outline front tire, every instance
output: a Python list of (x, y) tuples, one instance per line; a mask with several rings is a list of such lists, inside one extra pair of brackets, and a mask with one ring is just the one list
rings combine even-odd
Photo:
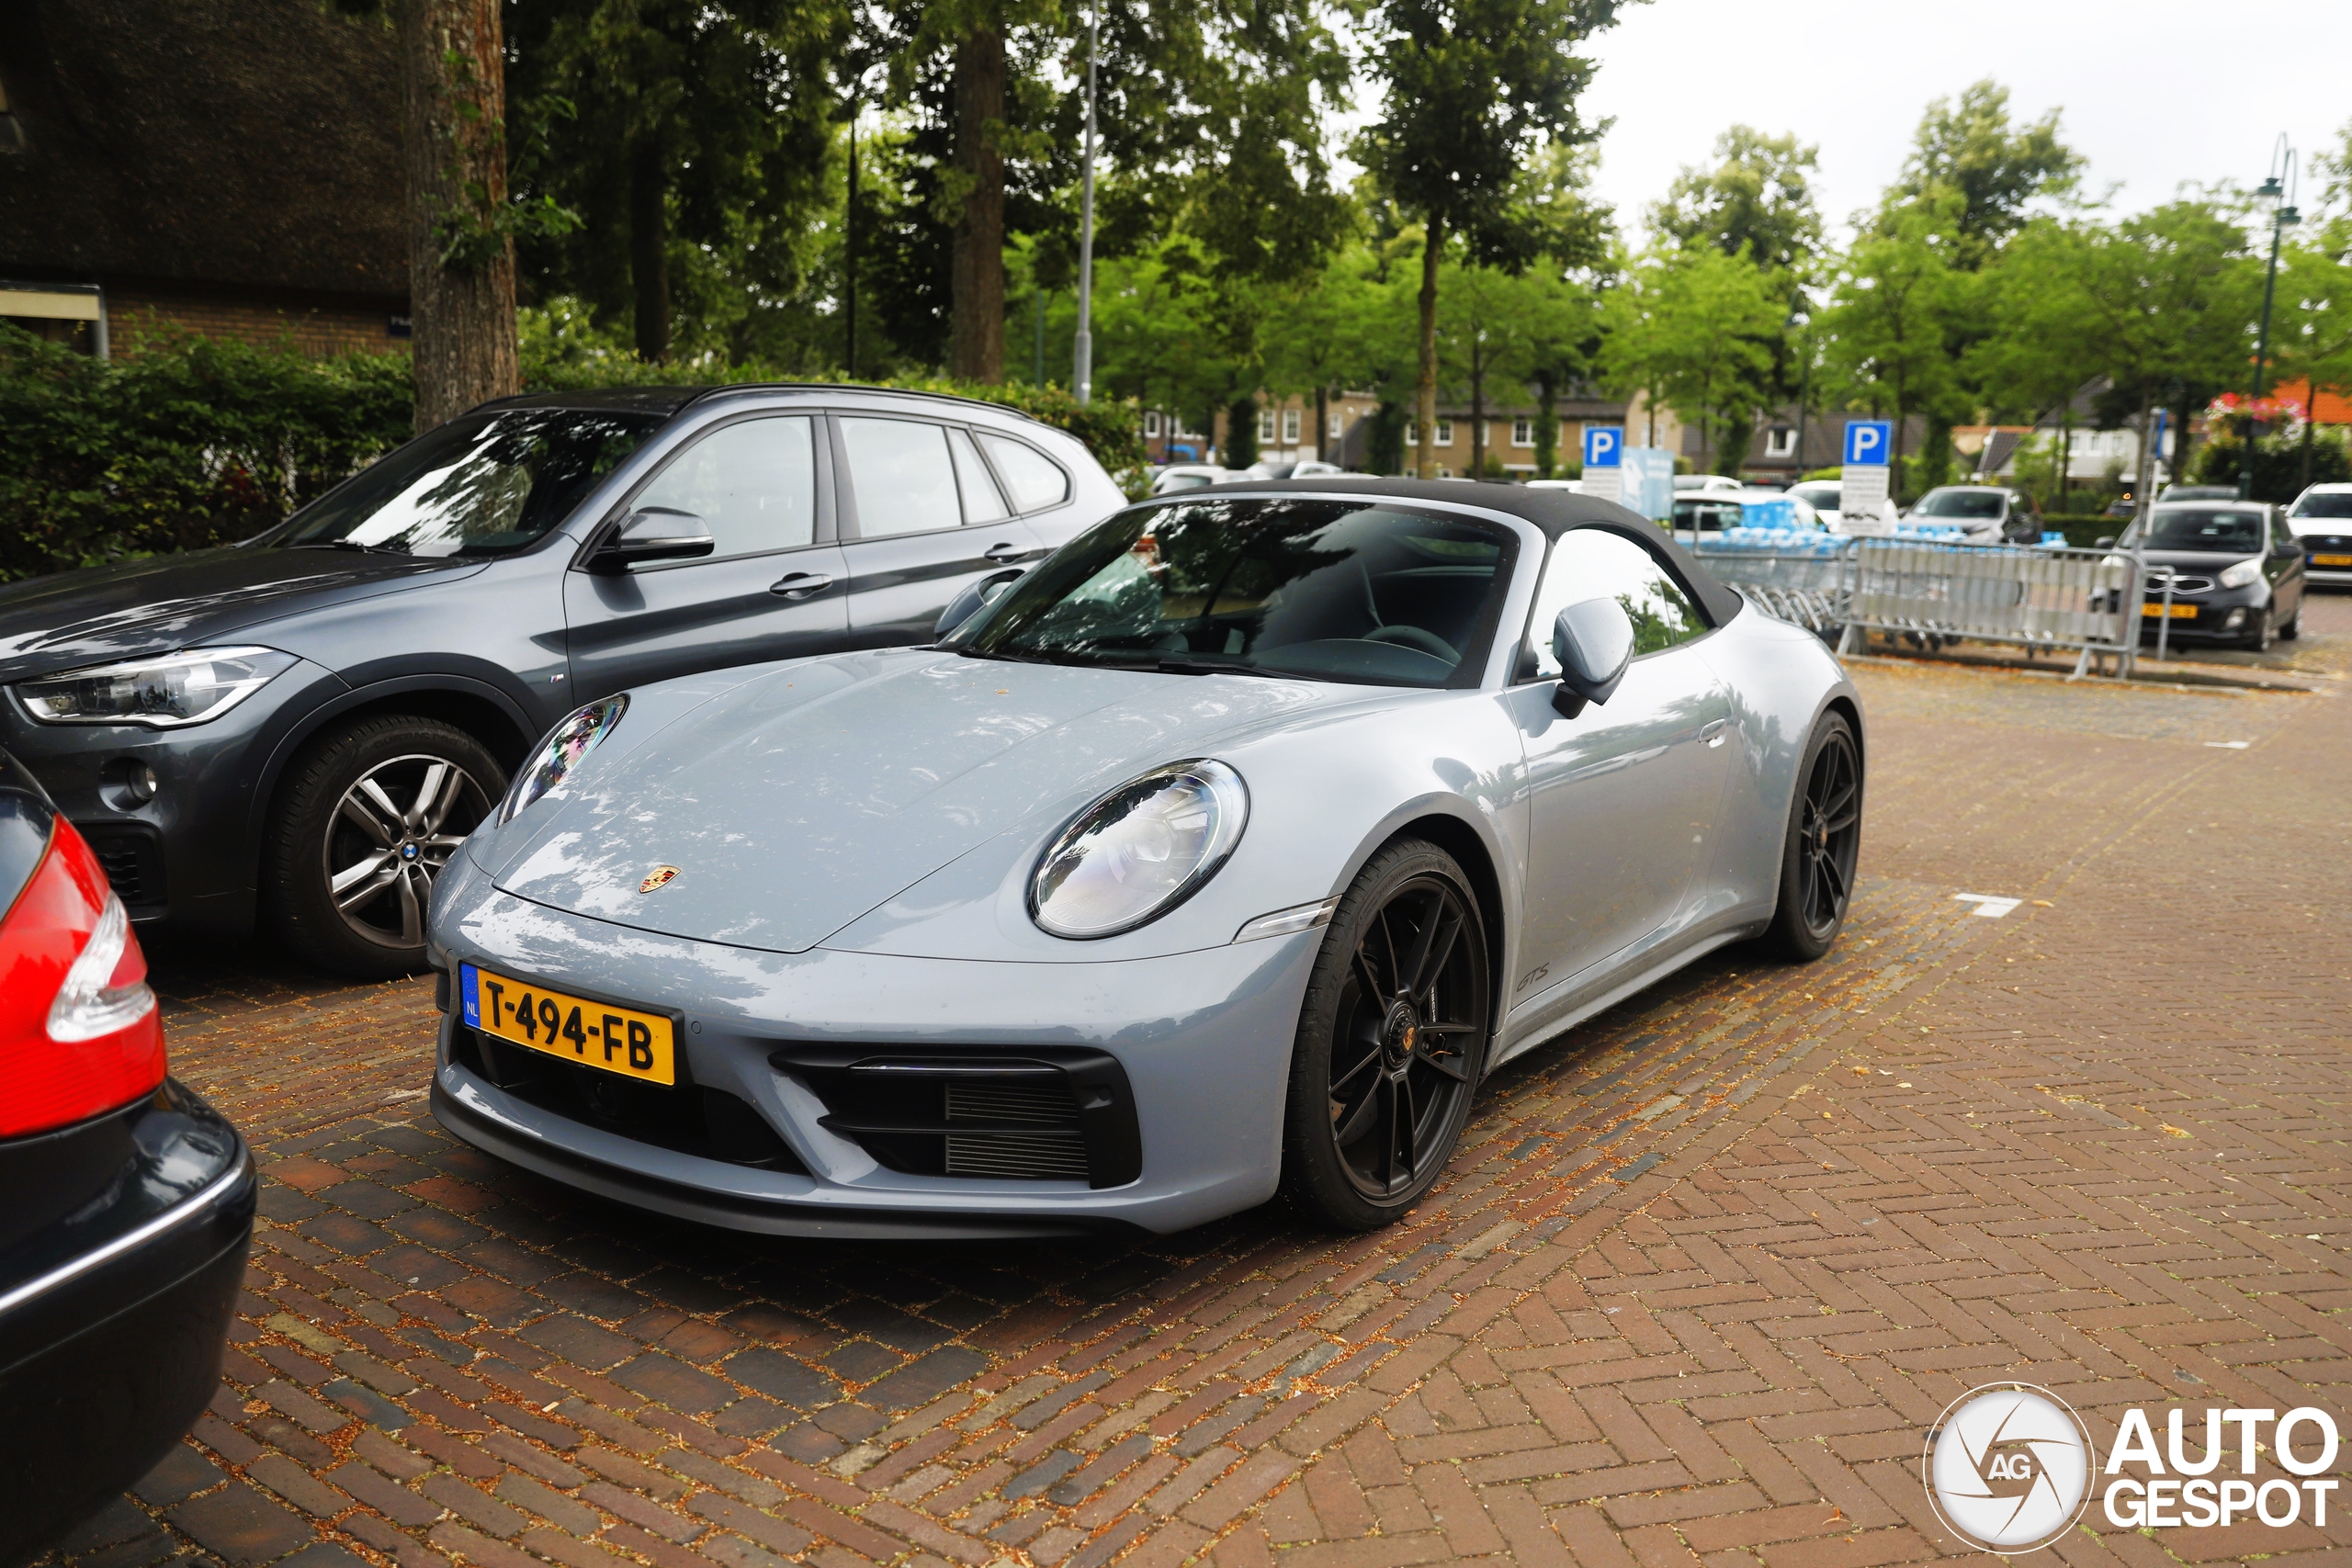
[(446, 722), (413, 716), (390, 714), (331, 730), (310, 746), (288, 772), (263, 861), (263, 892), (274, 932), (296, 955), (322, 968), (358, 978), (379, 979), (413, 973), (425, 966), (425, 919), (431, 886), (449, 858), (505, 792), (505, 773), (481, 743)]
[(1451, 856), (1426, 841), (1407, 840), (1382, 850), (1362, 871), (1334, 913), (1303, 1003), (1288, 1091), (1283, 1170), (1284, 1190), (1306, 1213), (1336, 1228), (1366, 1232), (1396, 1222), (1432, 1188), (1455, 1149), (1480, 1075), (1493, 1022), (1487, 934), (1467, 878)]
[(1829, 950), (1838, 936), (1849, 903), (1859, 851), (1863, 778), (1860, 751), (1847, 718), (1834, 712), (1825, 716), (1809, 739), (1797, 776), (1784, 844), (1778, 903), (1766, 940), (1785, 957), (1800, 962), (1815, 961)]

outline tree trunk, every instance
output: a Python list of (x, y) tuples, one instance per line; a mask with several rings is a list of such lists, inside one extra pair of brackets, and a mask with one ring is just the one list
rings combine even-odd
[(1329, 461), (1327, 453), (1328, 413), (1328, 388), (1319, 384), (1316, 390), (1315, 414), (1316, 422), (1316, 457), (1318, 461)]
[(402, 154), (407, 197), (415, 429), (424, 432), (487, 399), (519, 390), (515, 312), (515, 267), (512, 240), (497, 227), (507, 199), (503, 131), (503, 54), (499, 0), (398, 0), (395, 17), (403, 99)]
[(1538, 398), (1538, 418), (1535, 429), (1535, 464), (1539, 477), (1547, 479), (1555, 477), (1558, 466), (1557, 456), (1558, 419), (1556, 413), (1556, 384), (1555, 377), (1549, 371), (1537, 376)]
[(1004, 236), (1004, 161), (997, 138), (1005, 117), (1006, 63), (1002, 37), (985, 27), (968, 37), (956, 51), (954, 78), (954, 164), (967, 186), (953, 235), (949, 373), (956, 378), (986, 383), (1003, 380)]
[(1487, 476), (1487, 433), (1483, 389), (1484, 371), (1482, 346), (1474, 342), (1472, 348), (1471, 411), (1472, 414), (1472, 479), (1483, 481)]
[(629, 251), (635, 310), (635, 343), (639, 356), (649, 363), (667, 360), (670, 353), (670, 307), (666, 264), (666, 184), (663, 157), (658, 145), (649, 135), (631, 150), (629, 205)]
[(2133, 495), (2135, 519), (2145, 519), (2149, 509), (2154, 457), (2153, 423), (2154, 393), (2143, 393), (2138, 422), (2138, 451)]
[(1416, 402), (1418, 423), (1414, 472), (1422, 479), (1437, 478), (1434, 447), (1437, 392), (1436, 329), (1439, 266), (1444, 242), (1444, 220), (1432, 217), (1427, 226), (1419, 302), (1419, 363)]

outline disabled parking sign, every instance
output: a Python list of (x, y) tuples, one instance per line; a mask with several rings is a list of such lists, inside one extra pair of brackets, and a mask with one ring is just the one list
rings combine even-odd
[(1616, 425), (1587, 425), (1583, 432), (1583, 466), (1587, 468), (1612, 468), (1622, 466), (1622, 455), (1623, 447), (1623, 427)]

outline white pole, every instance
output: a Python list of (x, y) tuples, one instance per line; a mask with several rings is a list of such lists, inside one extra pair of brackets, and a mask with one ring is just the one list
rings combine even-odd
[(1073, 393), (1080, 407), (1089, 406), (1091, 398), (1091, 261), (1093, 235), (1094, 173), (1096, 137), (1096, 85), (1099, 47), (1099, 1), (1091, 8), (1083, 142), (1081, 231), (1079, 263), (1077, 323), (1074, 337)]

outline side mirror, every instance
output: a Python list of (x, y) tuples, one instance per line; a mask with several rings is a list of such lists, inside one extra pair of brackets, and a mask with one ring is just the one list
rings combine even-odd
[(2095, 541), (2094, 548), (2107, 548), (2112, 547), (2116, 542), (2116, 536), (2099, 536)]
[(631, 513), (590, 559), (590, 570), (614, 573), (639, 563), (709, 556), (715, 549), (715, 539), (707, 525), (699, 516), (672, 508), (649, 507)]
[(1563, 673), (1553, 697), (1554, 707), (1568, 717), (1577, 716), (1587, 701), (1603, 705), (1621, 683), (1634, 650), (1634, 629), (1623, 607), (1614, 598), (1598, 597), (1567, 606), (1558, 614), (1554, 626), (1553, 649)]
[(934, 624), (933, 632), (934, 640), (944, 639), (959, 628), (982, 608), (994, 603), (1024, 573), (1020, 569), (995, 573), (969, 583), (954, 597)]

